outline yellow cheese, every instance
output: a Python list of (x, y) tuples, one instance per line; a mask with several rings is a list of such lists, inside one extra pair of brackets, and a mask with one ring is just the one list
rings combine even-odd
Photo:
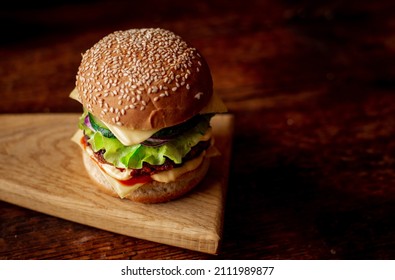
[(213, 94), (209, 102), (200, 112), (200, 114), (215, 113), (223, 113), (227, 112), (227, 108), (226, 106), (221, 99), (216, 93), (213, 93)]
[(151, 175), (151, 178), (156, 181), (166, 183), (172, 182), (182, 175), (199, 167), (203, 160), (205, 155), (205, 151), (203, 151), (200, 156), (194, 159), (190, 160), (185, 163), (180, 167), (172, 169)]
[(71, 140), (81, 147), (81, 149), (85, 149), (84, 148), (81, 142), (81, 138), (83, 137), (83, 133), (82, 130), (77, 130), (75, 134), (72, 136)]
[(78, 92), (76, 88), (74, 88), (70, 94), (69, 97), (79, 102), (80, 102), (78, 95)]
[(103, 121), (102, 121), (107, 127), (116, 137), (123, 145), (128, 146), (135, 145), (140, 143), (151, 137), (153, 134), (160, 130), (161, 129), (151, 130), (133, 130), (123, 127), (109, 124)]
[(112, 186), (113, 190), (117, 193), (120, 198), (124, 198), (133, 191), (138, 189), (140, 187), (146, 183), (137, 183), (131, 186), (125, 186), (120, 183), (117, 179), (115, 179), (105, 172), (100, 168), (99, 169), (102, 174), (106, 179), (111, 186)]

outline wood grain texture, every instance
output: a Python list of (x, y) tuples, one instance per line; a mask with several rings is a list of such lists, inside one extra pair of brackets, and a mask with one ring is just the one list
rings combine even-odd
[(67, 96), (75, 84), (75, 77), (82, 53), (105, 35), (115, 30), (142, 27), (162, 27), (176, 32), (197, 47), (207, 60), (212, 72), (215, 90), (235, 117), (234, 140), (221, 250), (216, 256), (118, 234), (71, 222), (0, 201), (0, 259), (306, 259), (395, 259), (395, 66), (395, 5), (393, 0), (372, 1), (258, 0), (231, 1), (219, 0), (187, 1), (183, 0), (160, 1), (82, 0), (78, 1), (36, 1), (22, 5), (17, 2), (7, 2), (0, 11), (0, 22), (6, 27), (0, 39), (0, 113), (80, 112), (82, 107)]
[(214, 136), (221, 152), (221, 156), (213, 159), (208, 174), (202, 183), (190, 193), (181, 199), (166, 203), (150, 205), (142, 204), (111, 197), (96, 190), (84, 169), (79, 148), (75, 143), (71, 143), (70, 138), (76, 130), (78, 115), (72, 114), (43, 114), (39, 115), (2, 115), (0, 121), (3, 125), (4, 133), (0, 140), (0, 199), (24, 207), (65, 219), (126, 235), (213, 254), (217, 253), (222, 233), (223, 213), (229, 166), (233, 120), (232, 115), (219, 115), (213, 118), (212, 123)]

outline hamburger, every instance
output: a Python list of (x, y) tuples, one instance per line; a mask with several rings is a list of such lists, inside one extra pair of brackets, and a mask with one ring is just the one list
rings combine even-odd
[(213, 91), (212, 77), (206, 61), (196, 48), (192, 47), (179, 36), (170, 31), (162, 29), (147, 28), (113, 32), (103, 38), (84, 53), (76, 77), (76, 86), (69, 96), (82, 104), (83, 112), (78, 122), (79, 129), (72, 139), (82, 148), (83, 162), (88, 173), (102, 191), (117, 197), (143, 203), (159, 203), (175, 199), (183, 195), (199, 184), (205, 176), (209, 167), (211, 157), (218, 155), (214, 143), (210, 121), (214, 114), (226, 112), (226, 107), (220, 99)]

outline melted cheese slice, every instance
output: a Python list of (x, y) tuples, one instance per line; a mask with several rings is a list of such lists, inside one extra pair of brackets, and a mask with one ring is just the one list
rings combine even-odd
[(160, 130), (161, 129), (151, 130), (134, 130), (119, 126), (115, 125), (109, 124), (106, 122), (102, 121), (107, 127), (116, 137), (123, 145), (128, 146), (135, 145), (140, 143), (151, 137), (153, 134)]
[(205, 156), (206, 152), (204, 150), (198, 157), (188, 161), (185, 163), (180, 167), (161, 172), (151, 175), (151, 178), (156, 181), (166, 183), (172, 182), (176, 180), (177, 178), (190, 171), (194, 170), (198, 168), (202, 162)]
[[(129, 146), (141, 143), (150, 137), (155, 133), (161, 129), (151, 130), (134, 130), (119, 126), (110, 124), (103, 122), (122, 144), (126, 146)], [(200, 114), (215, 113), (223, 113), (228, 111), (225, 105), (219, 97), (219, 96), (214, 93), (208, 104), (200, 111)], [(69, 97), (79, 102), (78, 96), (78, 92), (75, 87), (74, 90), (70, 93)]]
[(213, 93), (213, 94), (209, 102), (200, 112), (200, 114), (215, 113), (223, 113), (227, 112), (227, 108), (226, 106), (221, 99), (216, 93)]
[(81, 103), (81, 100), (80, 102), (78, 92), (76, 88), (74, 88), (69, 95), (70, 98), (75, 100)]

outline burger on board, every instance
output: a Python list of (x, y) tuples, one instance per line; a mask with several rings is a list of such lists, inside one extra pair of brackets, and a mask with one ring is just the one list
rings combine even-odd
[(173, 32), (162, 29), (147, 28), (117, 31), (106, 36), (83, 54), (76, 78), (76, 87), (69, 96), (83, 105), (83, 113), (79, 120), (79, 129), (72, 139), (81, 146), (83, 153), (83, 161), (88, 173), (100, 189), (111, 195), (143, 203), (156, 203), (168, 201), (180, 197), (198, 184), (205, 176), (209, 167), (210, 157), (218, 155), (211, 132), (210, 119), (214, 114), (226, 112), (226, 107), (217, 95), (213, 93), (213, 84), (209, 67), (201, 54)]

